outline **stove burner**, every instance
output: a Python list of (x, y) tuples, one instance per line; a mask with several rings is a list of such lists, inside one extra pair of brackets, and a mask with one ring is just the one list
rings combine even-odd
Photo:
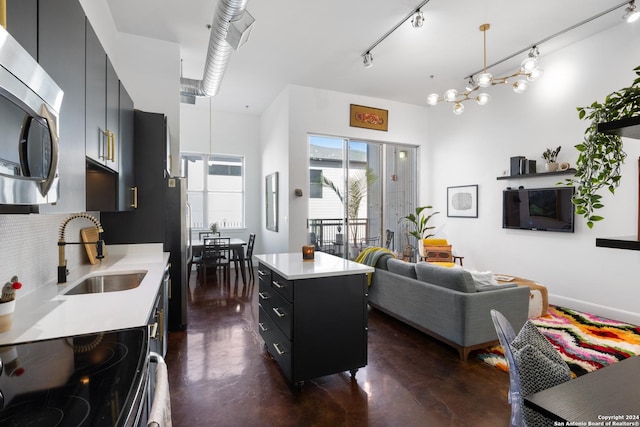
[(90, 412), (90, 404), (86, 399), (76, 396), (65, 396), (58, 402), (51, 402), (43, 406), (41, 400), (30, 400), (11, 407), (9, 413), (3, 413), (0, 419), (0, 425), (10, 427), (40, 426), (55, 427), (61, 426), (78, 427), (82, 426), (88, 417)]

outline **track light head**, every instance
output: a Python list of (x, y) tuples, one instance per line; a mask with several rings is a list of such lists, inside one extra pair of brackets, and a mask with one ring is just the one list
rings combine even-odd
[(372, 54), (370, 52), (366, 52), (363, 56), (363, 63), (365, 68), (369, 68), (372, 66), (373, 58)]
[(640, 10), (637, 10), (636, 6), (635, 5), (635, 0), (631, 0), (628, 6), (625, 10), (625, 12), (622, 18), (628, 22), (628, 23), (632, 23), (636, 21), (640, 18)]
[(411, 23), (414, 28), (418, 28), (423, 26), (424, 22), (424, 15), (423, 13), (419, 8), (414, 14), (412, 18)]

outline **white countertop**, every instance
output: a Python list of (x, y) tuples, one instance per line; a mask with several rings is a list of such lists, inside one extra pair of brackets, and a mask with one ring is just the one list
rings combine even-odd
[[(0, 345), (61, 337), (142, 326), (146, 325), (155, 301), (155, 297), (160, 287), (169, 257), (168, 253), (163, 252), (162, 244), (139, 244), (135, 245), (107, 245), (108, 256), (102, 262), (95, 265), (83, 265), (70, 269), (67, 284), (58, 285), (55, 280), (16, 300), (16, 306), (13, 318), (13, 325), (9, 331), (0, 334)], [(146, 271), (146, 275), (138, 287), (126, 291), (73, 295), (62, 295), (86, 277), (104, 273), (113, 274)]]
[(322, 252), (315, 252), (315, 260), (303, 260), (301, 251), (297, 253), (263, 254), (255, 256), (259, 261), (266, 265), (286, 279), (290, 280), (347, 275), (372, 273), (376, 270), (373, 267), (358, 263)]

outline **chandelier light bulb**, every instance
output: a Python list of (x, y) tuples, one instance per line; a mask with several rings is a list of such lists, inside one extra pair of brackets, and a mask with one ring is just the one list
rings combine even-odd
[(485, 73), (480, 74), (477, 79), (477, 84), (481, 87), (490, 87), (493, 81), (493, 77), (491, 73), (483, 72)]
[(456, 102), (453, 108), (453, 110), (454, 114), (459, 115), (463, 113), (465, 107), (464, 106), (461, 102)]
[(541, 68), (537, 67), (530, 72), (526, 74), (527, 76), (527, 80), (530, 81), (534, 81), (538, 79), (544, 74), (544, 70)]
[(483, 106), (487, 104), (491, 99), (490, 95), (486, 93), (479, 93), (476, 98), (476, 103), (477, 101), (478, 105)]
[(433, 106), (437, 105), (440, 99), (438, 94), (436, 93), (432, 93), (427, 96), (427, 104)]
[(513, 84), (513, 89), (515, 93), (522, 93), (526, 91), (528, 87), (528, 85), (527, 81), (523, 80), (519, 80), (514, 83)]
[(523, 72), (525, 73), (529, 73), (535, 69), (538, 65), (538, 59), (534, 56), (529, 56), (522, 61), (521, 66)]
[(453, 89), (448, 89), (444, 94), (444, 99), (448, 102), (454, 102), (458, 94), (457, 90)]

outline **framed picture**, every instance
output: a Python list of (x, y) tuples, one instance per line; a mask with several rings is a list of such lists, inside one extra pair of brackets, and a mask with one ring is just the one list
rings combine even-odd
[(350, 126), (384, 131), (388, 131), (388, 110), (386, 110), (352, 104), (350, 106)]
[(447, 217), (455, 217), (478, 218), (478, 185), (467, 185), (465, 186), (459, 186), (447, 187)]

